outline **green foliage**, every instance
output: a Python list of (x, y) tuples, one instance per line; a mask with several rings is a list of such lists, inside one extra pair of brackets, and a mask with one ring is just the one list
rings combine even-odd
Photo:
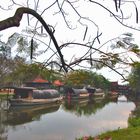
[(138, 117), (131, 117), (133, 118), (129, 118), (128, 122), (130, 127), (138, 127), (139, 126), (140, 128), (140, 118)]
[(130, 48), (130, 52), (131, 51), (134, 53), (139, 55), (140, 54), (140, 50), (138, 45), (134, 44), (136, 45), (134, 45)]
[(38, 76), (40, 76), (45, 79), (51, 82), (52, 82), (57, 79), (61, 80), (60, 74), (59, 74), (56, 72), (43, 67), (44, 66), (40, 63), (27, 64), (27, 63), (20, 61), (16, 60), (16, 63), (14, 65), (14, 69), (7, 75), (6, 75), (5, 79), (6, 83), (11, 83), (17, 86), (23, 84), (24, 82), (31, 81), (37, 77)]
[[(109, 138), (107, 139), (111, 138), (113, 140), (139, 140), (140, 138), (140, 127), (129, 127), (131, 128), (119, 129), (114, 131), (110, 131), (100, 135), (99, 137), (98, 135), (98, 139), (100, 140), (103, 140)], [(87, 140), (94, 140), (94, 138), (90, 136)], [(79, 138), (81, 139), (75, 139), (78, 140), (83, 140), (83, 138)]]
[(139, 87), (140, 83), (140, 63), (138, 62), (134, 62), (132, 66), (131, 74), (130, 74), (128, 78), (130, 85), (133, 89), (135, 91), (140, 91), (140, 85)]
[(75, 70), (77, 71), (72, 71), (68, 73), (66, 78), (65, 80), (68, 85), (78, 86), (83, 87), (81, 86), (89, 85), (93, 86), (97, 88), (101, 88), (105, 89), (109, 88), (110, 82), (101, 75), (98, 75), (98, 74), (91, 71), (81, 70)]
[(93, 81), (91, 81), (91, 74), (89, 72), (82, 70), (75, 70), (77, 71), (72, 71), (67, 74), (67, 78), (65, 79), (67, 83), (67, 84), (71, 84), (76, 86), (80, 86), (89, 85), (87, 84), (93, 85)]
[(102, 139), (106, 137), (111, 137), (112, 139), (113, 140), (139, 140), (140, 136), (140, 132), (139, 134), (140, 130), (140, 127), (136, 127), (134, 128), (130, 127), (132, 128), (120, 129), (110, 132), (106, 132), (108, 133), (103, 134), (100, 136), (98, 136)]

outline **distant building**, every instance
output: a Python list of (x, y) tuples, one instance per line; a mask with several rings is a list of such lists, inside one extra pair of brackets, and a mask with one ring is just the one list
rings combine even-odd
[(116, 91), (117, 93), (118, 89), (118, 82), (111, 82), (111, 91)]
[(111, 91), (119, 92), (124, 93), (129, 92), (130, 87), (128, 86), (130, 85), (119, 85), (118, 82), (111, 82)]

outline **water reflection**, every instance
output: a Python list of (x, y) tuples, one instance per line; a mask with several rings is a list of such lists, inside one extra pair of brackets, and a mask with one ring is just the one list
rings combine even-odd
[(5, 124), (13, 126), (22, 124), (27, 123), (33, 121), (40, 121), (41, 116), (44, 114), (50, 113), (54, 112), (58, 110), (60, 106), (60, 104), (55, 104), (46, 106), (41, 106), (25, 107), (10, 107), (7, 113), (7, 120), (3, 122), (5, 123)]
[(6, 134), (8, 133), (8, 129), (7, 128), (3, 123), (4, 120), (5, 122), (7, 113), (1, 109), (0, 110), (0, 140), (7, 140), (7, 135)]
[(62, 106), (65, 111), (69, 111), (73, 113), (75, 113), (75, 115), (79, 116), (86, 115), (84, 116), (89, 116), (93, 114), (94, 114), (101, 109), (107, 104), (110, 102), (117, 102), (118, 97), (112, 99), (107, 97), (101, 97), (103, 98), (99, 97), (101, 98), (97, 98), (93, 100), (82, 100), (78, 101), (80, 100), (76, 100), (68, 101), (68, 100), (64, 102), (63, 106)]
[(128, 102), (124, 96), (117, 98), (108, 98), (96, 99), (92, 101), (84, 100), (77, 101), (73, 101), (69, 102), (69, 101), (64, 102), (60, 105), (54, 105), (49, 107), (25, 108), (11, 108), (7, 111), (1, 112), (3, 115), (3, 119), (1, 119), (0, 126), (4, 128), (0, 136), (0, 140), (23, 140), (27, 139), (34, 140), (73, 140), (77, 137), (80, 137), (86, 135), (92, 135), (94, 136), (98, 134), (109, 130), (116, 129), (119, 127), (124, 128), (122, 127), (127, 127), (127, 121), (130, 113), (135, 107), (134, 103)]

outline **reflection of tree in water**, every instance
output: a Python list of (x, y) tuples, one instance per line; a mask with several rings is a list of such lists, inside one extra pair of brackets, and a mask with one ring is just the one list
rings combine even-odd
[(6, 103), (8, 103), (6, 99), (4, 98), (6, 97), (1, 96), (0, 99), (0, 140), (7, 140), (7, 136), (8, 130), (7, 125), (6, 127), (3, 123), (7, 118), (7, 112), (8, 104)]
[(85, 100), (80, 100), (70, 101), (66, 101), (62, 104), (64, 105), (62, 106), (65, 111), (69, 111), (77, 115), (78, 116), (86, 115), (87, 116), (91, 116), (89, 115), (94, 114), (98, 111), (97, 110), (101, 109), (107, 104), (110, 102), (117, 102), (117, 98), (113, 99), (107, 98), (102, 98), (104, 99), (96, 100), (91, 100), (93, 101)]
[(57, 111), (59, 109), (60, 105), (61, 104), (54, 104), (56, 105), (45, 106), (41, 106), (25, 107), (27, 108), (23, 107), (15, 107), (9, 108), (7, 119), (4, 123), (6, 125), (11, 125), (13, 126), (22, 124), (30, 122), (36, 120), (40, 120), (41, 116), (44, 114), (45, 114)]
[(6, 120), (7, 116), (7, 112), (0, 108), (0, 140), (7, 140), (7, 134), (8, 130), (7, 127), (2, 123)]

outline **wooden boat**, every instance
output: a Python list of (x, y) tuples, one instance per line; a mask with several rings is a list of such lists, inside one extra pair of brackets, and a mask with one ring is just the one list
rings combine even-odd
[(95, 91), (95, 89), (91, 88), (80, 88), (82, 89), (74, 88), (68, 88), (67, 90), (64, 98), (67, 99), (74, 99), (72, 100), (77, 99), (82, 99), (91, 98)]
[(119, 97), (119, 93), (114, 91), (110, 91), (108, 94), (109, 98), (118, 98)]
[(105, 94), (102, 89), (99, 88), (98, 90), (97, 88), (94, 94), (94, 97), (104, 97), (105, 95)]
[(57, 90), (53, 89), (49, 89), (39, 90), (35, 88), (31, 87), (18, 87), (20, 88), (15, 88), (14, 93), (14, 95), (12, 99), (9, 99), (10, 105), (13, 106), (32, 106), (39, 105), (48, 104), (60, 102), (62, 101), (62, 97), (60, 95)]

